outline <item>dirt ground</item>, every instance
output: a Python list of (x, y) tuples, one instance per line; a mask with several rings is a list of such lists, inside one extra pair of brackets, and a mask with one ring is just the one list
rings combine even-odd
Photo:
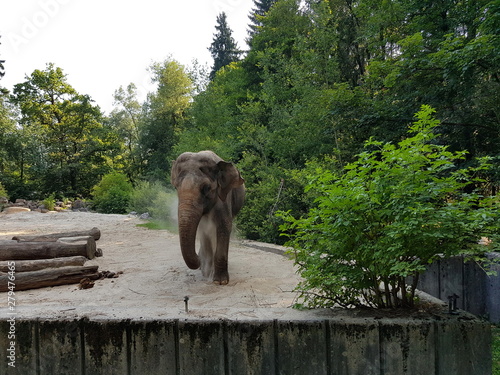
[[(231, 243), (229, 253), (229, 267), (230, 281), (227, 286), (219, 286), (202, 277), (201, 271), (188, 269), (182, 258), (177, 234), (164, 230), (151, 230), (136, 226), (145, 221), (125, 215), (109, 215), (80, 212), (43, 213), (33, 212), (11, 214), (0, 213), (0, 241), (21, 234), (42, 234), (80, 230), (87, 230), (97, 226), (101, 231), (101, 238), (96, 245), (103, 250), (103, 256), (89, 261), (85, 265), (99, 265), (99, 271), (124, 272), (118, 278), (98, 280), (93, 288), (80, 290), (76, 284), (21, 291), (16, 291), (16, 310), (20, 318), (80, 318), (86, 316), (95, 318), (152, 319), (161, 317), (194, 319), (213, 318), (248, 319), (274, 319), (292, 317), (300, 313), (290, 308), (296, 295), (293, 291), (300, 279), (296, 273), (292, 261), (282, 254), (283, 248), (271, 245), (235, 239)], [(185, 310), (185, 296), (189, 297), (187, 314)]]

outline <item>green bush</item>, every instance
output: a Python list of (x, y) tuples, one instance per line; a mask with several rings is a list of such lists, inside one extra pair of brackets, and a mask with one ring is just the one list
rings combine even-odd
[(279, 227), (284, 221), (274, 214), (279, 210), (291, 210), (295, 212), (306, 212), (309, 203), (303, 192), (305, 183), (301, 175), (296, 171), (267, 165), (258, 156), (245, 152), (243, 158), (237, 165), (245, 180), (246, 190), (245, 202), (241, 211), (236, 218), (238, 230), (242, 236), (248, 239), (271, 243), (284, 244), (284, 239), (280, 235)]
[(8, 200), (9, 196), (6, 190), (0, 181), (0, 198), (7, 198)]
[(248, 239), (270, 243), (281, 244), (285, 243), (284, 239), (280, 234), (280, 226), (284, 221), (274, 213), (281, 210), (291, 210), (294, 212), (305, 212), (307, 205), (303, 192), (304, 185), (293, 175), (295, 171), (279, 170), (274, 173), (269, 171), (262, 180), (246, 185), (246, 192), (245, 203), (241, 211), (236, 218), (237, 222), (237, 227), (242, 236)]
[(53, 211), (55, 208), (55, 196), (53, 195), (48, 196), (50, 197), (45, 198), (42, 202), (46, 209), (50, 211)]
[(5, 207), (9, 197), (6, 190), (3, 186), (1, 182), (0, 185), (0, 198), (4, 198), (7, 200), (0, 201), (0, 212), (3, 211), (3, 210)]
[[(440, 123), (432, 118), (433, 110), (425, 105), (417, 115), (418, 120), (410, 129), (411, 136), (396, 144), (368, 141), (364, 152), (339, 175), (321, 168), (311, 175), (308, 190), (317, 196), (315, 208), (310, 209), (306, 217), (296, 220), (289, 214), (281, 213), (287, 222), (281, 227), (289, 236), (288, 246), (292, 247), (298, 269), (304, 280), (298, 287), (303, 301), (308, 307), (328, 307), (338, 305), (347, 307), (365, 305), (382, 308), (410, 307), (414, 305), (416, 281), (427, 265), (442, 256), (449, 257), (461, 254), (476, 256), (498, 246), (498, 234), (500, 230), (500, 203), (492, 197), (484, 197), (475, 192), (465, 193), (482, 182), (476, 176), (489, 168), (487, 161), (483, 159), (476, 168), (457, 169), (456, 165), (465, 158), (465, 152), (450, 153), (445, 146), (433, 144), (437, 137), (433, 132)], [(478, 245), (478, 240), (483, 236), (494, 240), (490, 246)]]
[(125, 175), (117, 172), (113, 172), (104, 176), (99, 183), (92, 189), (93, 201), (93, 206), (98, 212), (107, 213), (115, 213), (122, 214), (127, 212), (127, 210), (133, 189), (132, 184), (130, 183)]
[(168, 222), (172, 220), (172, 213), (176, 204), (176, 194), (163, 185), (159, 182), (152, 182), (142, 181), (137, 184), (131, 195), (128, 208), (131, 211), (137, 212), (138, 214), (149, 213), (152, 218), (156, 221), (164, 222)]
[(500, 375), (500, 326), (492, 326), (492, 356), (493, 364), (492, 375)]

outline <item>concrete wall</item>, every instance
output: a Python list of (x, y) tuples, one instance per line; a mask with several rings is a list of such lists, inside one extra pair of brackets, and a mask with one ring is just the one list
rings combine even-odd
[[(448, 303), (448, 296), (455, 294), (459, 296), (457, 300), (457, 304), (459, 308), (480, 316), (487, 318), (491, 322), (496, 323), (500, 323), (500, 264), (493, 265), (492, 270), (497, 272), (497, 276), (488, 276), (480, 266), (473, 262), (464, 262), (463, 257), (456, 257), (449, 259), (440, 260), (430, 265), (428, 269), (420, 278), (418, 288), (427, 293)], [(490, 259), (500, 260), (500, 254), (496, 253), (489, 253)]]
[(455, 316), (442, 314), (434, 318), (408, 319), (358, 315), (344, 312), (338, 316), (291, 321), (273, 320), (266, 321), (196, 320), (88, 320), (16, 320), (16, 368), (9, 367), (7, 357), (9, 324), (5, 318), (0, 319), (0, 374), (75, 375), (142, 375), (146, 374), (199, 375), (305, 374), (359, 375), (441, 375), (445, 374), (464, 375), (491, 375), (491, 333), (489, 324), (466, 313)]

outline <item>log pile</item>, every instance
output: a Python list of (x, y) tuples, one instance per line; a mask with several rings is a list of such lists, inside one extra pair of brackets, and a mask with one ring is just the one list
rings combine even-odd
[(84, 283), (88, 288), (94, 281), (103, 276), (98, 270), (98, 266), (84, 266), (86, 261), (102, 255), (102, 251), (96, 247), (96, 242), (100, 237), (100, 231), (97, 227), (87, 231), (81, 231), (32, 236), (16, 236), (9, 240), (0, 240), (0, 293), (10, 290), (8, 286), (13, 284), (9, 282), (15, 275), (15, 290), (25, 290), (59, 285)]

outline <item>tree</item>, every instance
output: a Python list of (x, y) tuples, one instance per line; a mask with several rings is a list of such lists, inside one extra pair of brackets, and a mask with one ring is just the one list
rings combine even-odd
[[(175, 149), (181, 151), (209, 147), (237, 162), (248, 183), (248, 201), (254, 202), (252, 208), (244, 208), (239, 217), (245, 224), (244, 232), (255, 239), (264, 234), (267, 241), (275, 241), (279, 233), (269, 234), (276, 227), (268, 214), (276, 208), (304, 210), (300, 188), (301, 182), (293, 179), (294, 173), (308, 165), (308, 161), (320, 160), (330, 155), (343, 165), (354, 161), (363, 148), (364, 142), (371, 137), (384, 142), (397, 142), (406, 136), (406, 128), (421, 105), (428, 104), (435, 108), (440, 119), (440, 142), (450, 145), (450, 150), (468, 150), (466, 159), (460, 161), (461, 167), (475, 163), (475, 156), (500, 157), (499, 70), (498, 2), (486, 0), (434, 2), (430, 1), (326, 0), (282, 0), (273, 2), (257, 1), (255, 7), (262, 7), (260, 14), (254, 9), (257, 25), (249, 43), (250, 49), (243, 60), (226, 66), (194, 100), (190, 120)], [(489, 170), (491, 192), (500, 189), (500, 170)]]
[(227, 23), (227, 17), (224, 11), (217, 16), (216, 32), (214, 35), (213, 41), (209, 49), (214, 62), (210, 75), (210, 79), (213, 79), (218, 71), (225, 66), (229, 65), (230, 63), (238, 61), (241, 54), (241, 52), (238, 48), (236, 43), (232, 36), (232, 32)]
[(114, 102), (115, 108), (111, 113), (109, 117), (110, 124), (115, 130), (121, 139), (123, 143), (124, 148), (121, 154), (123, 165), (123, 170), (132, 182), (138, 175), (140, 170), (139, 151), (139, 130), (142, 113), (142, 106), (137, 99), (137, 87), (131, 82), (125, 89), (121, 87), (114, 92)]
[(442, 121), (442, 137), (454, 150), (465, 149), (469, 151), (469, 159), (483, 155), (494, 155), (499, 153), (500, 122), (498, 120), (498, 106), (492, 103), (498, 102), (499, 82), (498, 57), (500, 44), (497, 32), (487, 26), (497, 18), (493, 2), (480, 1), (463, 3), (446, 1), (432, 5), (409, 2), (407, 10), (408, 18), (412, 21), (402, 29), (406, 32), (399, 41), (400, 51), (398, 55), (384, 61), (371, 61), (368, 67), (369, 74), (365, 80), (371, 84), (379, 81), (376, 86), (371, 87), (377, 107), (386, 108), (385, 117), (391, 112), (393, 117), (406, 118), (422, 104), (429, 104), (436, 108)]
[(162, 62), (152, 64), (149, 71), (153, 74), (152, 81), (158, 85), (156, 92), (150, 93), (144, 105), (143, 114), (139, 129), (139, 141), (141, 165), (141, 177), (148, 179), (164, 181), (170, 172), (171, 162), (175, 158), (172, 154), (172, 148), (176, 144), (186, 119), (186, 113), (190, 105), (193, 88), (193, 84), (185, 70), (184, 66), (171, 57)]
[(262, 23), (261, 20), (266, 14), (270, 9), (272, 5), (277, 1), (275, 0), (254, 0), (254, 8), (252, 8), (249, 18), (251, 22), (249, 25), (249, 29), (248, 31), (249, 37), (247, 41), (250, 45), (253, 37), (258, 31), (259, 27), (262, 27)]
[(99, 108), (93, 104), (90, 96), (78, 94), (68, 83), (62, 70), (49, 63), (45, 71), (36, 70), (22, 83), (15, 85), (11, 101), (18, 106), (20, 113), (19, 126), (28, 142), (23, 149), (23, 153), (31, 155), (30, 162), (23, 166), (25, 179), (39, 182), (40, 193), (49, 194), (54, 193), (65, 196), (88, 195), (93, 185), (109, 168), (109, 161), (116, 147), (114, 134), (102, 124), (102, 114)]
[(208, 85), (210, 81), (210, 66), (206, 63), (200, 63), (197, 59), (193, 59), (191, 63), (187, 68), (187, 73), (193, 83), (194, 88), (193, 91), (193, 97), (201, 93), (206, 90)]
[(0, 180), (5, 184), (6, 180), (13, 175), (15, 168), (15, 157), (14, 157), (16, 145), (17, 133), (11, 109), (8, 104), (7, 95), (5, 95), (0, 92)]
[[(297, 220), (285, 214), (288, 221), (282, 228), (291, 237), (288, 246), (292, 247), (299, 270), (304, 279), (298, 288), (305, 303), (311, 307), (343, 305), (347, 307), (365, 305), (384, 308), (413, 307), (415, 300), (415, 292), (419, 274), (426, 270), (427, 265), (440, 258), (464, 254), (481, 254), (499, 247), (500, 212), (499, 200), (481, 195), (479, 191), (466, 193), (467, 186), (479, 182), (478, 173), (490, 167), (486, 160), (481, 160), (478, 168), (456, 169), (457, 163), (464, 159), (466, 152), (450, 152), (446, 146), (436, 144), (437, 135), (433, 133), (440, 123), (432, 117), (433, 110), (425, 105), (417, 115), (418, 119), (410, 129), (410, 136), (396, 144), (371, 140), (366, 142), (365, 149), (354, 162), (347, 165), (341, 175), (319, 167), (309, 178), (308, 190), (316, 196), (316, 204), (305, 217)], [(494, 245), (489, 246), (477, 245), (482, 236), (493, 239)]]

